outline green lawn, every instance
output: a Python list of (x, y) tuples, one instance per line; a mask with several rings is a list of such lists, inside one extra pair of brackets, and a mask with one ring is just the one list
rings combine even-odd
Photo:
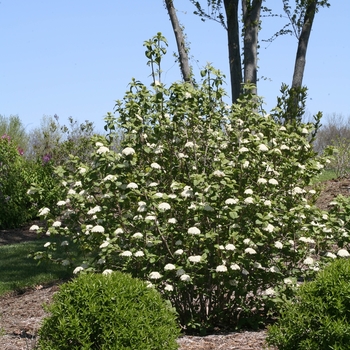
[(335, 171), (330, 169), (326, 169), (315, 179), (315, 183), (323, 182), (329, 180), (337, 178)]
[(44, 261), (38, 265), (38, 261), (27, 256), (29, 254), (42, 249), (44, 244), (49, 240), (46, 238), (33, 241), (16, 244), (0, 246), (0, 295), (13, 290), (22, 290), (26, 288), (44, 284), (68, 278), (71, 276), (66, 267), (60, 266), (53, 263)]

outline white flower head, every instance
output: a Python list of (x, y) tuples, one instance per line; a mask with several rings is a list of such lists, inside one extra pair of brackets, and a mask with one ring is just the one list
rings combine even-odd
[(135, 154), (135, 150), (134, 149), (130, 147), (127, 147), (122, 150), (122, 154), (125, 156), (133, 155)]
[(121, 253), (120, 256), (127, 257), (131, 257), (132, 256), (132, 252), (130, 251), (125, 251)]
[(334, 253), (328, 252), (326, 252), (325, 256), (330, 258), (335, 259), (337, 257)]
[(66, 201), (61, 200), (57, 202), (57, 206), (61, 206), (66, 205)]
[(270, 200), (266, 200), (262, 203), (266, 206), (271, 206), (272, 202)]
[(151, 168), (156, 169), (161, 169), (161, 166), (157, 163), (153, 162), (155, 163), (151, 163)]
[(45, 207), (41, 209), (40, 208), (38, 215), (41, 216), (47, 215), (50, 211), (50, 209)]
[(178, 154), (178, 158), (180, 159), (184, 158), (188, 158), (188, 155), (185, 154), (181, 152), (179, 153)]
[(39, 226), (37, 225), (32, 225), (29, 229), (29, 231), (35, 231), (39, 230)]
[(183, 274), (180, 276), (180, 280), (186, 282), (190, 281), (191, 278), (190, 277), (188, 274)]
[(242, 147), (238, 150), (240, 153), (244, 153), (249, 151), (250, 150), (246, 147)]
[(164, 270), (169, 271), (177, 269), (175, 268), (177, 267), (173, 264), (169, 263), (164, 266)]
[(220, 265), (216, 267), (216, 272), (227, 272), (227, 267), (224, 265)]
[(306, 191), (303, 189), (297, 186), (298, 187), (294, 187), (292, 190), (292, 195), (301, 194), (305, 193)]
[(250, 163), (247, 159), (243, 164), (243, 168), (248, 168)]
[(174, 287), (172, 285), (168, 284), (166, 284), (164, 288), (165, 291), (173, 291), (174, 289)]
[(193, 191), (191, 187), (189, 186), (185, 186), (183, 191), (181, 192), (181, 196), (185, 197), (186, 198), (193, 196)]
[(278, 181), (277, 180), (272, 178), (273, 179), (269, 179), (268, 183), (269, 181), (269, 184), (275, 185), (278, 185)]
[(271, 296), (275, 295), (275, 292), (273, 288), (269, 288), (265, 290), (265, 294), (269, 296)]
[(152, 182), (147, 185), (150, 187), (154, 187), (158, 186), (158, 183), (156, 182)]
[(49, 247), (51, 244), (51, 242), (46, 242), (44, 245), (45, 248)]
[(102, 154), (107, 153), (109, 152), (109, 148), (104, 146), (102, 146), (98, 148), (96, 152), (98, 154)]
[(259, 184), (266, 184), (267, 182), (268, 181), (264, 178), (259, 178), (257, 182)]
[(172, 224), (176, 224), (177, 223), (177, 219), (175, 218), (170, 218), (169, 220), (168, 218), (168, 223)]
[(105, 269), (102, 273), (102, 275), (106, 275), (104, 276), (109, 275), (113, 273), (113, 270), (109, 269)]
[(104, 227), (100, 225), (95, 225), (97, 226), (92, 227), (91, 232), (99, 233), (103, 233), (105, 232)]
[(73, 270), (73, 274), (77, 274), (85, 269), (83, 268), (85, 267), (79, 266), (77, 267)]
[(147, 215), (145, 218), (145, 220), (154, 221), (157, 219), (156, 216), (152, 215)]
[(196, 227), (190, 227), (188, 230), (188, 234), (195, 235), (199, 235), (201, 233), (200, 229), (199, 229)]
[(214, 176), (220, 177), (224, 177), (226, 176), (224, 172), (219, 170), (215, 170), (213, 173)]
[(79, 167), (78, 170), (80, 175), (81, 174), (82, 175), (86, 173), (87, 171), (87, 169), (83, 167)]
[(271, 233), (274, 231), (274, 226), (272, 224), (268, 224), (267, 226), (262, 229), (264, 230)]
[(244, 199), (244, 202), (247, 204), (253, 204), (254, 203), (254, 199), (252, 197), (248, 197)]
[(235, 263), (233, 264), (229, 267), (233, 270), (240, 270), (240, 266), (237, 264)]
[(189, 256), (188, 259), (190, 262), (197, 263), (201, 261), (201, 256), (199, 255), (195, 255), (197, 256)]
[(175, 255), (182, 255), (184, 251), (182, 250), (184, 249), (179, 249), (175, 251), (174, 254)]
[(184, 147), (189, 148), (193, 148), (194, 147), (194, 143), (192, 141), (188, 141), (184, 146)]
[(229, 198), (225, 200), (225, 204), (228, 205), (236, 204), (240, 201), (238, 199), (230, 198)]
[(314, 263), (314, 259), (310, 257), (308, 257), (302, 262), (306, 265), (313, 265)]
[(101, 207), (99, 206), (95, 206), (94, 208), (90, 209), (87, 213), (88, 215), (92, 215), (96, 214), (96, 213), (101, 211)]
[(133, 182), (129, 183), (126, 187), (126, 188), (131, 189), (137, 189), (138, 187), (138, 185), (136, 183)]
[(250, 254), (252, 255), (258, 253), (252, 248), (249, 247), (245, 249), (245, 253)]
[(106, 182), (107, 181), (114, 181), (118, 178), (114, 175), (108, 174), (110, 175), (108, 175), (102, 180)]
[(264, 144), (260, 144), (258, 147), (258, 150), (262, 152), (264, 152), (268, 151), (268, 147)]
[(350, 256), (349, 252), (345, 249), (340, 249), (337, 253), (338, 256), (343, 257), (348, 257)]
[(258, 262), (254, 262), (253, 266), (255, 267), (253, 268), (263, 269), (262, 265), (260, 265), (262, 264)]
[(248, 194), (249, 195), (253, 194), (253, 190), (251, 189), (246, 189), (244, 192), (244, 194)]
[(123, 229), (121, 228), (117, 228), (114, 232), (115, 236), (116, 235), (124, 233)]
[(282, 249), (283, 248), (283, 244), (279, 241), (276, 241), (274, 245), (277, 249)]
[(134, 253), (135, 258), (136, 257), (140, 257), (144, 256), (144, 255), (143, 251), (138, 251)]
[(163, 276), (158, 272), (153, 271), (153, 272), (150, 273), (149, 276), (150, 279), (159, 279)]
[(162, 211), (166, 211), (171, 209), (171, 206), (167, 203), (165, 202), (163, 202), (158, 205), (158, 209)]
[(252, 240), (251, 242), (251, 239), (247, 238), (243, 240), (243, 243), (247, 245), (250, 244), (251, 244)]
[(140, 232), (136, 232), (136, 233), (132, 235), (132, 238), (138, 239), (142, 239), (143, 238), (143, 234)]
[(232, 244), (227, 244), (225, 247), (226, 250), (231, 251), (233, 251), (237, 248)]

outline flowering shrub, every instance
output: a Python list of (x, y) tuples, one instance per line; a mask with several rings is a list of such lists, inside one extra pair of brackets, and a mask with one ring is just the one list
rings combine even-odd
[(0, 229), (3, 229), (17, 227), (27, 221), (31, 217), (29, 198), (26, 194), (26, 174), (25, 161), (22, 156), (23, 152), (11, 139), (9, 135), (5, 134), (0, 137)]
[(146, 287), (145, 283), (122, 273), (106, 270), (101, 274), (82, 274), (76, 279), (61, 286), (59, 292), (53, 296), (53, 303), (47, 308), (51, 315), (45, 319), (40, 329), (39, 348), (43, 350), (99, 349), (104, 350), (117, 350), (124, 349), (137, 350), (141, 349), (150, 350), (173, 350), (178, 349), (177, 338), (179, 334), (179, 328), (176, 322), (174, 313), (162, 298), (160, 294), (154, 290)]
[[(61, 257), (60, 263), (70, 264), (75, 273), (84, 270), (100, 271), (105, 269), (122, 270), (147, 281), (163, 293), (177, 310), (181, 324), (188, 328), (210, 329), (216, 326), (240, 327), (246, 325), (257, 326), (271, 310), (276, 310), (277, 303), (292, 294), (297, 281), (312, 278), (323, 263), (332, 260), (332, 248), (342, 234), (337, 221), (310, 204), (315, 198), (316, 192), (308, 187), (311, 181), (323, 168), (328, 159), (316, 156), (309, 142), (311, 134), (315, 131), (312, 124), (278, 124), (268, 115), (258, 112), (261, 101), (247, 92), (235, 105), (227, 106), (223, 100), (225, 94), (221, 86), (223, 78), (213, 67), (207, 67), (202, 71), (203, 83), (196, 87), (185, 83), (174, 83), (169, 88), (154, 79), (151, 89), (133, 79), (123, 101), (117, 101), (118, 124), (112, 113), (106, 117), (106, 130), (110, 130), (110, 138), (119, 126), (124, 132), (121, 152), (117, 153), (110, 148), (107, 140), (96, 137), (91, 162), (83, 163), (77, 158), (72, 158), (68, 166), (57, 169), (63, 181), (62, 196), (57, 205), (61, 210), (60, 220), (53, 218), (49, 208), (43, 208), (40, 213), (49, 223), (47, 234), (57, 234), (79, 246), (85, 262), (77, 267), (74, 256)], [(55, 245), (50, 245), (47, 249), (37, 253), (39, 258), (48, 256)], [(150, 47), (147, 57), (155, 57), (160, 51)], [(343, 237), (343, 248), (348, 245), (348, 239)]]

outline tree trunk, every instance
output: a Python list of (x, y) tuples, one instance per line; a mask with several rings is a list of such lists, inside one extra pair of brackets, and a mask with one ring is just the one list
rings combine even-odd
[(173, 0), (165, 0), (166, 7), (171, 21), (176, 40), (178, 49), (180, 66), (181, 71), (184, 81), (191, 82), (191, 71), (186, 47), (182, 29), (179, 23), (177, 16), (176, 11), (173, 4)]
[(251, 5), (250, 0), (242, 0), (242, 6), (244, 30), (244, 83), (251, 83), (255, 85), (255, 89), (252, 91), (255, 95), (257, 92), (256, 86), (257, 84), (257, 57), (258, 39), (258, 35), (260, 23), (260, 15), (262, 3), (262, 0), (253, 0)]
[(228, 45), (229, 59), (230, 72), (231, 84), (231, 95), (232, 103), (235, 103), (239, 97), (242, 91), (242, 67), (239, 41), (240, 41), (239, 21), (238, 12), (238, 0), (224, 0), (225, 11), (226, 15), (227, 23)]
[(308, 43), (310, 35), (315, 14), (318, 1), (316, 0), (312, 0), (308, 2), (304, 18), (304, 21), (301, 32), (298, 42), (298, 47), (296, 57), (294, 70), (292, 84), (292, 88), (301, 88), (303, 79), (304, 72), (306, 61), (306, 55)]

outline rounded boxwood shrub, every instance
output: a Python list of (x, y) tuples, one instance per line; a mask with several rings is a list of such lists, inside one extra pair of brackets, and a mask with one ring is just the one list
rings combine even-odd
[(126, 274), (107, 270), (108, 274), (80, 274), (78, 278), (62, 285), (58, 293), (54, 295), (53, 302), (47, 309), (51, 315), (45, 319), (39, 333), (39, 349), (44, 350), (84, 349), (119, 350), (126, 349), (163, 350), (179, 349), (176, 340), (179, 334), (179, 330), (174, 313), (159, 293), (153, 288), (148, 288), (147, 284)]
[(349, 349), (350, 339), (350, 260), (338, 259), (318, 274), (314, 281), (307, 282), (300, 287), (296, 295), (295, 300), (289, 302), (285, 305), (280, 318), (277, 323), (271, 326), (268, 331), (267, 343), (277, 346), (279, 350), (334, 349)]

